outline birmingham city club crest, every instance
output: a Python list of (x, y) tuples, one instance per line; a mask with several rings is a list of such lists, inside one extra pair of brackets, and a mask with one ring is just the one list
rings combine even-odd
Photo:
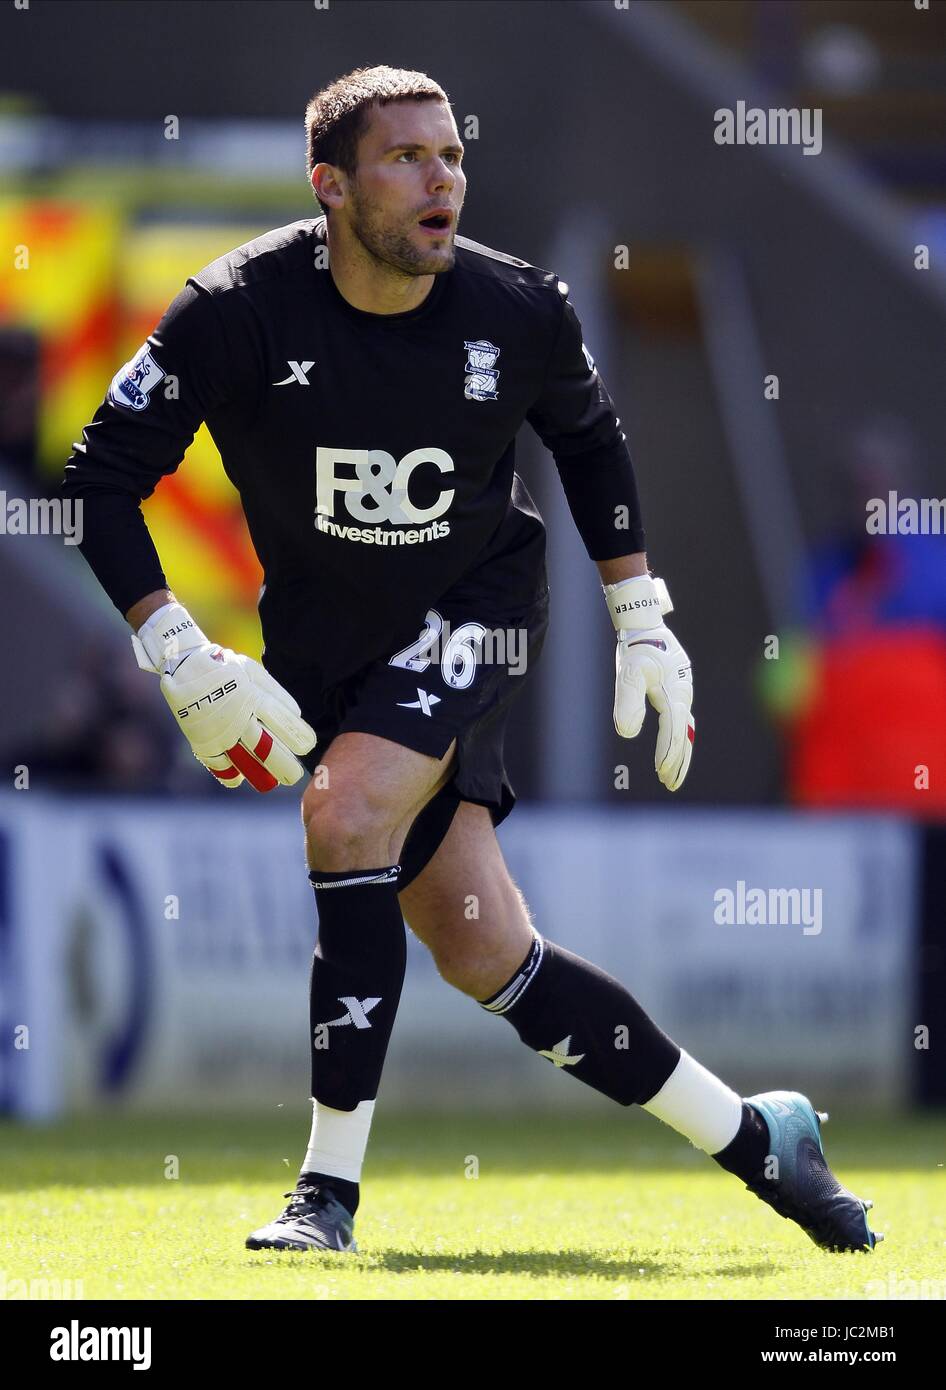
[(500, 349), (487, 340), (465, 341), (464, 346), (467, 354), (464, 396), (468, 399), (477, 400), (493, 400), (498, 399), (496, 383), (499, 373), (495, 368), (495, 363), (500, 353)]

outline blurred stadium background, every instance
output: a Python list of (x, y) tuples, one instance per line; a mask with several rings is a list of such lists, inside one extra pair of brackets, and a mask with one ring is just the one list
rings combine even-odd
[[(507, 757), (521, 805), (500, 836), (542, 932), (618, 974), (673, 1037), (744, 1092), (781, 1085), (816, 1092), (820, 1103), (912, 1108), (946, 1104), (940, 1038), (946, 995), (946, 536), (867, 535), (868, 499), (945, 494), (946, 6), (867, 0), (693, 0), (689, 3), (359, 3), (34, 2), (0, 16), (0, 486), (6, 499), (55, 496), (64, 461), (119, 365), (135, 351), (190, 272), (267, 228), (318, 213), (305, 182), (302, 111), (313, 90), (353, 67), (381, 62), (426, 70), (448, 90), (467, 149), (469, 190), (460, 233), (556, 271), (567, 282), (636, 457), (652, 568), (667, 578), (676, 603), (675, 628), (694, 660), (699, 741), (687, 787), (670, 803), (652, 774), (653, 725), (633, 744), (612, 729), (613, 635), (593, 567), (569, 518), (552, 461), (525, 430), (518, 464), (549, 526), (553, 624), (541, 665), (519, 702)], [(136, 669), (124, 625), (61, 536), (0, 534), (0, 619), (5, 636), (0, 823), (0, 1111), (33, 1121), (97, 1107), (202, 1109), (298, 1103), (307, 1090), (307, 981), (315, 924), (293, 794), (230, 800), (192, 761), (151, 679)], [(605, 1101), (541, 1065), (506, 1031), (445, 985), (412, 938), (409, 977), (381, 1094), (382, 1106), (605, 1106)], [(214, 639), (258, 655), (257, 562), (211, 441), (202, 431), (181, 468), (145, 506), (171, 585)], [(716, 145), (714, 112), (738, 102), (822, 109), (824, 150)], [(821, 928), (716, 924), (714, 893), (748, 887), (822, 890)]]

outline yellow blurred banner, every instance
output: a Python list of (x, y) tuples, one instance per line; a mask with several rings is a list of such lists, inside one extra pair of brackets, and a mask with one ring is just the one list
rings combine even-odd
[[(207, 632), (223, 644), (258, 658), (261, 646), (256, 605), (262, 574), (248, 535), (237, 492), (227, 478), (207, 429), (202, 425), (178, 472), (163, 480), (143, 509), (169, 582)], [(131, 228), (122, 240), (118, 270), (121, 323), (116, 364), (120, 365), (135, 353), (189, 277), (218, 256), (262, 233), (262, 226), (163, 223)]]
[(33, 330), (38, 336), (40, 348), (40, 418), (37, 427), (40, 471), (52, 480), (60, 473), (73, 442), (102, 398), (114, 369), (115, 334), (117, 317), (117, 252), (122, 225), (120, 216), (96, 206), (37, 199), (0, 199), (0, 244), (9, 249), (0, 264), (0, 323)]
[[(10, 249), (0, 266), (0, 324), (32, 330), (39, 339), (40, 385), (37, 469), (49, 487), (56, 487), (72, 446), (104, 397), (112, 374), (138, 349), (190, 275), (221, 254), (260, 234), (267, 226), (186, 221), (136, 225), (124, 210), (70, 200), (25, 197), (0, 199), (0, 243)], [(261, 648), (256, 605), (262, 575), (248, 536), (237, 494), (227, 479), (206, 428), (201, 428), (177, 473), (164, 480), (143, 508), (170, 584), (216, 641), (258, 657)]]

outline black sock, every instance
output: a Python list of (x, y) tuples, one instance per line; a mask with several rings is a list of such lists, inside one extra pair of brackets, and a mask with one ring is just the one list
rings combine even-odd
[(310, 996), (311, 1096), (325, 1106), (352, 1112), (362, 1100), (375, 1100), (402, 988), (406, 965), (406, 931), (398, 900), (399, 865), (378, 869), (353, 869), (343, 872), (311, 871), (309, 877), (315, 890), (319, 919), (319, 935), (312, 965)]
[(360, 1185), (355, 1182), (319, 1172), (305, 1172), (300, 1175), (299, 1184), (306, 1182), (316, 1184), (322, 1187), (329, 1187), (351, 1216), (354, 1216), (358, 1208), (360, 1197)]
[(509, 1020), (524, 1043), (568, 1074), (589, 1085), (622, 1105), (643, 1104), (660, 1090), (679, 1062), (680, 1048), (655, 1024), (619, 981), (577, 955), (537, 935), (526, 959), (505, 986), (480, 1006)]
[(768, 1125), (764, 1117), (755, 1108), (744, 1101), (742, 1105), (742, 1117), (740, 1127), (735, 1137), (723, 1150), (712, 1156), (721, 1167), (748, 1182), (762, 1170), (770, 1148), (770, 1137)]

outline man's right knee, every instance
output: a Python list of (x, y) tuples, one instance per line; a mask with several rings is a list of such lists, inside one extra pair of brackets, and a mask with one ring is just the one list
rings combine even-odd
[(384, 867), (396, 861), (390, 857), (392, 843), (398, 828), (396, 815), (392, 816), (390, 809), (375, 802), (360, 792), (349, 796), (338, 794), (310, 798), (308, 790), (303, 799), (303, 819), (310, 867), (332, 872), (352, 868)]
[(305, 826), (310, 867), (332, 872), (357, 867), (385, 867), (398, 862), (409, 829), (424, 804), (450, 779), (456, 746), (455, 739), (440, 762), (403, 749), (397, 757), (371, 765), (383, 740), (366, 735), (344, 733), (329, 747), (326, 764), (329, 777), (310, 780), (302, 798), (302, 817)]

